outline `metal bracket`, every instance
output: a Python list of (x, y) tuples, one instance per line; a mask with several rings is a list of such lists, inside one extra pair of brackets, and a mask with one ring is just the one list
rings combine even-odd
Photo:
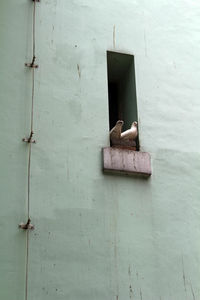
[(26, 68), (27, 67), (34, 68), (38, 68), (39, 66), (40, 65), (35, 65), (31, 63), (25, 63)]
[(34, 2), (40, 2), (40, 0), (31, 0)]
[(23, 142), (32, 143), (36, 143), (36, 140), (31, 140), (28, 138), (23, 138), (22, 140)]
[(23, 142), (32, 143), (36, 143), (36, 140), (33, 140), (32, 137), (34, 133), (35, 132), (31, 131), (29, 138), (23, 138), (22, 140)]
[(30, 217), (25, 225), (25, 223), (21, 223), (17, 226), (20, 228), (26, 230), (33, 230), (34, 229), (34, 225), (31, 224), (31, 220)]
[[(36, 57), (34, 55), (31, 63), (25, 63), (26, 68), (27, 67), (34, 68), (38, 68), (39, 66), (40, 65), (34, 64), (35, 62)], [(35, 0), (33, 0), (33, 1), (34, 1)]]

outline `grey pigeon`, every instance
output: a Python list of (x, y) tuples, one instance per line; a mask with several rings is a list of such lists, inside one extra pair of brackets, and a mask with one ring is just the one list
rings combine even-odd
[(116, 123), (116, 125), (111, 129), (110, 134), (110, 139), (113, 145), (116, 144), (118, 144), (120, 140), (121, 136), (121, 133), (122, 127), (124, 123), (122, 120), (118, 120)]

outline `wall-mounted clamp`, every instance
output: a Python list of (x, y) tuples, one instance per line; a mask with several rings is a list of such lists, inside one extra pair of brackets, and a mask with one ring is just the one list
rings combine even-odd
[(29, 138), (23, 138), (22, 140), (23, 142), (32, 143), (36, 143), (36, 140), (33, 140), (32, 137), (34, 133), (35, 132), (31, 131)]
[(26, 68), (27, 67), (33, 68), (37, 68), (40, 66), (36, 64), (35, 65), (35, 61), (36, 57), (34, 55), (31, 63), (25, 63)]
[(27, 223), (21, 223), (17, 226), (20, 228), (26, 230), (33, 230), (34, 229), (34, 225), (31, 224), (31, 220), (29, 217)]

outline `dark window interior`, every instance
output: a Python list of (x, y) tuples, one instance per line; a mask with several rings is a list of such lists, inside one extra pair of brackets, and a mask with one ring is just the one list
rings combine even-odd
[[(109, 124), (111, 130), (115, 125), (118, 119), (124, 121), (123, 131), (129, 129), (133, 121), (138, 121), (137, 106), (136, 92), (135, 77), (135, 71), (134, 56), (115, 52), (107, 51), (107, 60), (108, 82), (108, 87), (109, 109)], [(139, 150), (139, 138), (136, 139), (137, 150)]]

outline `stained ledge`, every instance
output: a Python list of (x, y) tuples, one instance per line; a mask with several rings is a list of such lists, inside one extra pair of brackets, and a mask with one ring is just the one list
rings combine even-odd
[(151, 158), (149, 153), (148, 152), (144, 152), (136, 151), (124, 148), (110, 147), (105, 147), (107, 148), (103, 148), (103, 168), (104, 172), (118, 173), (122, 173), (130, 175), (137, 175), (135, 174), (142, 175), (148, 177), (152, 175), (151, 168)]

